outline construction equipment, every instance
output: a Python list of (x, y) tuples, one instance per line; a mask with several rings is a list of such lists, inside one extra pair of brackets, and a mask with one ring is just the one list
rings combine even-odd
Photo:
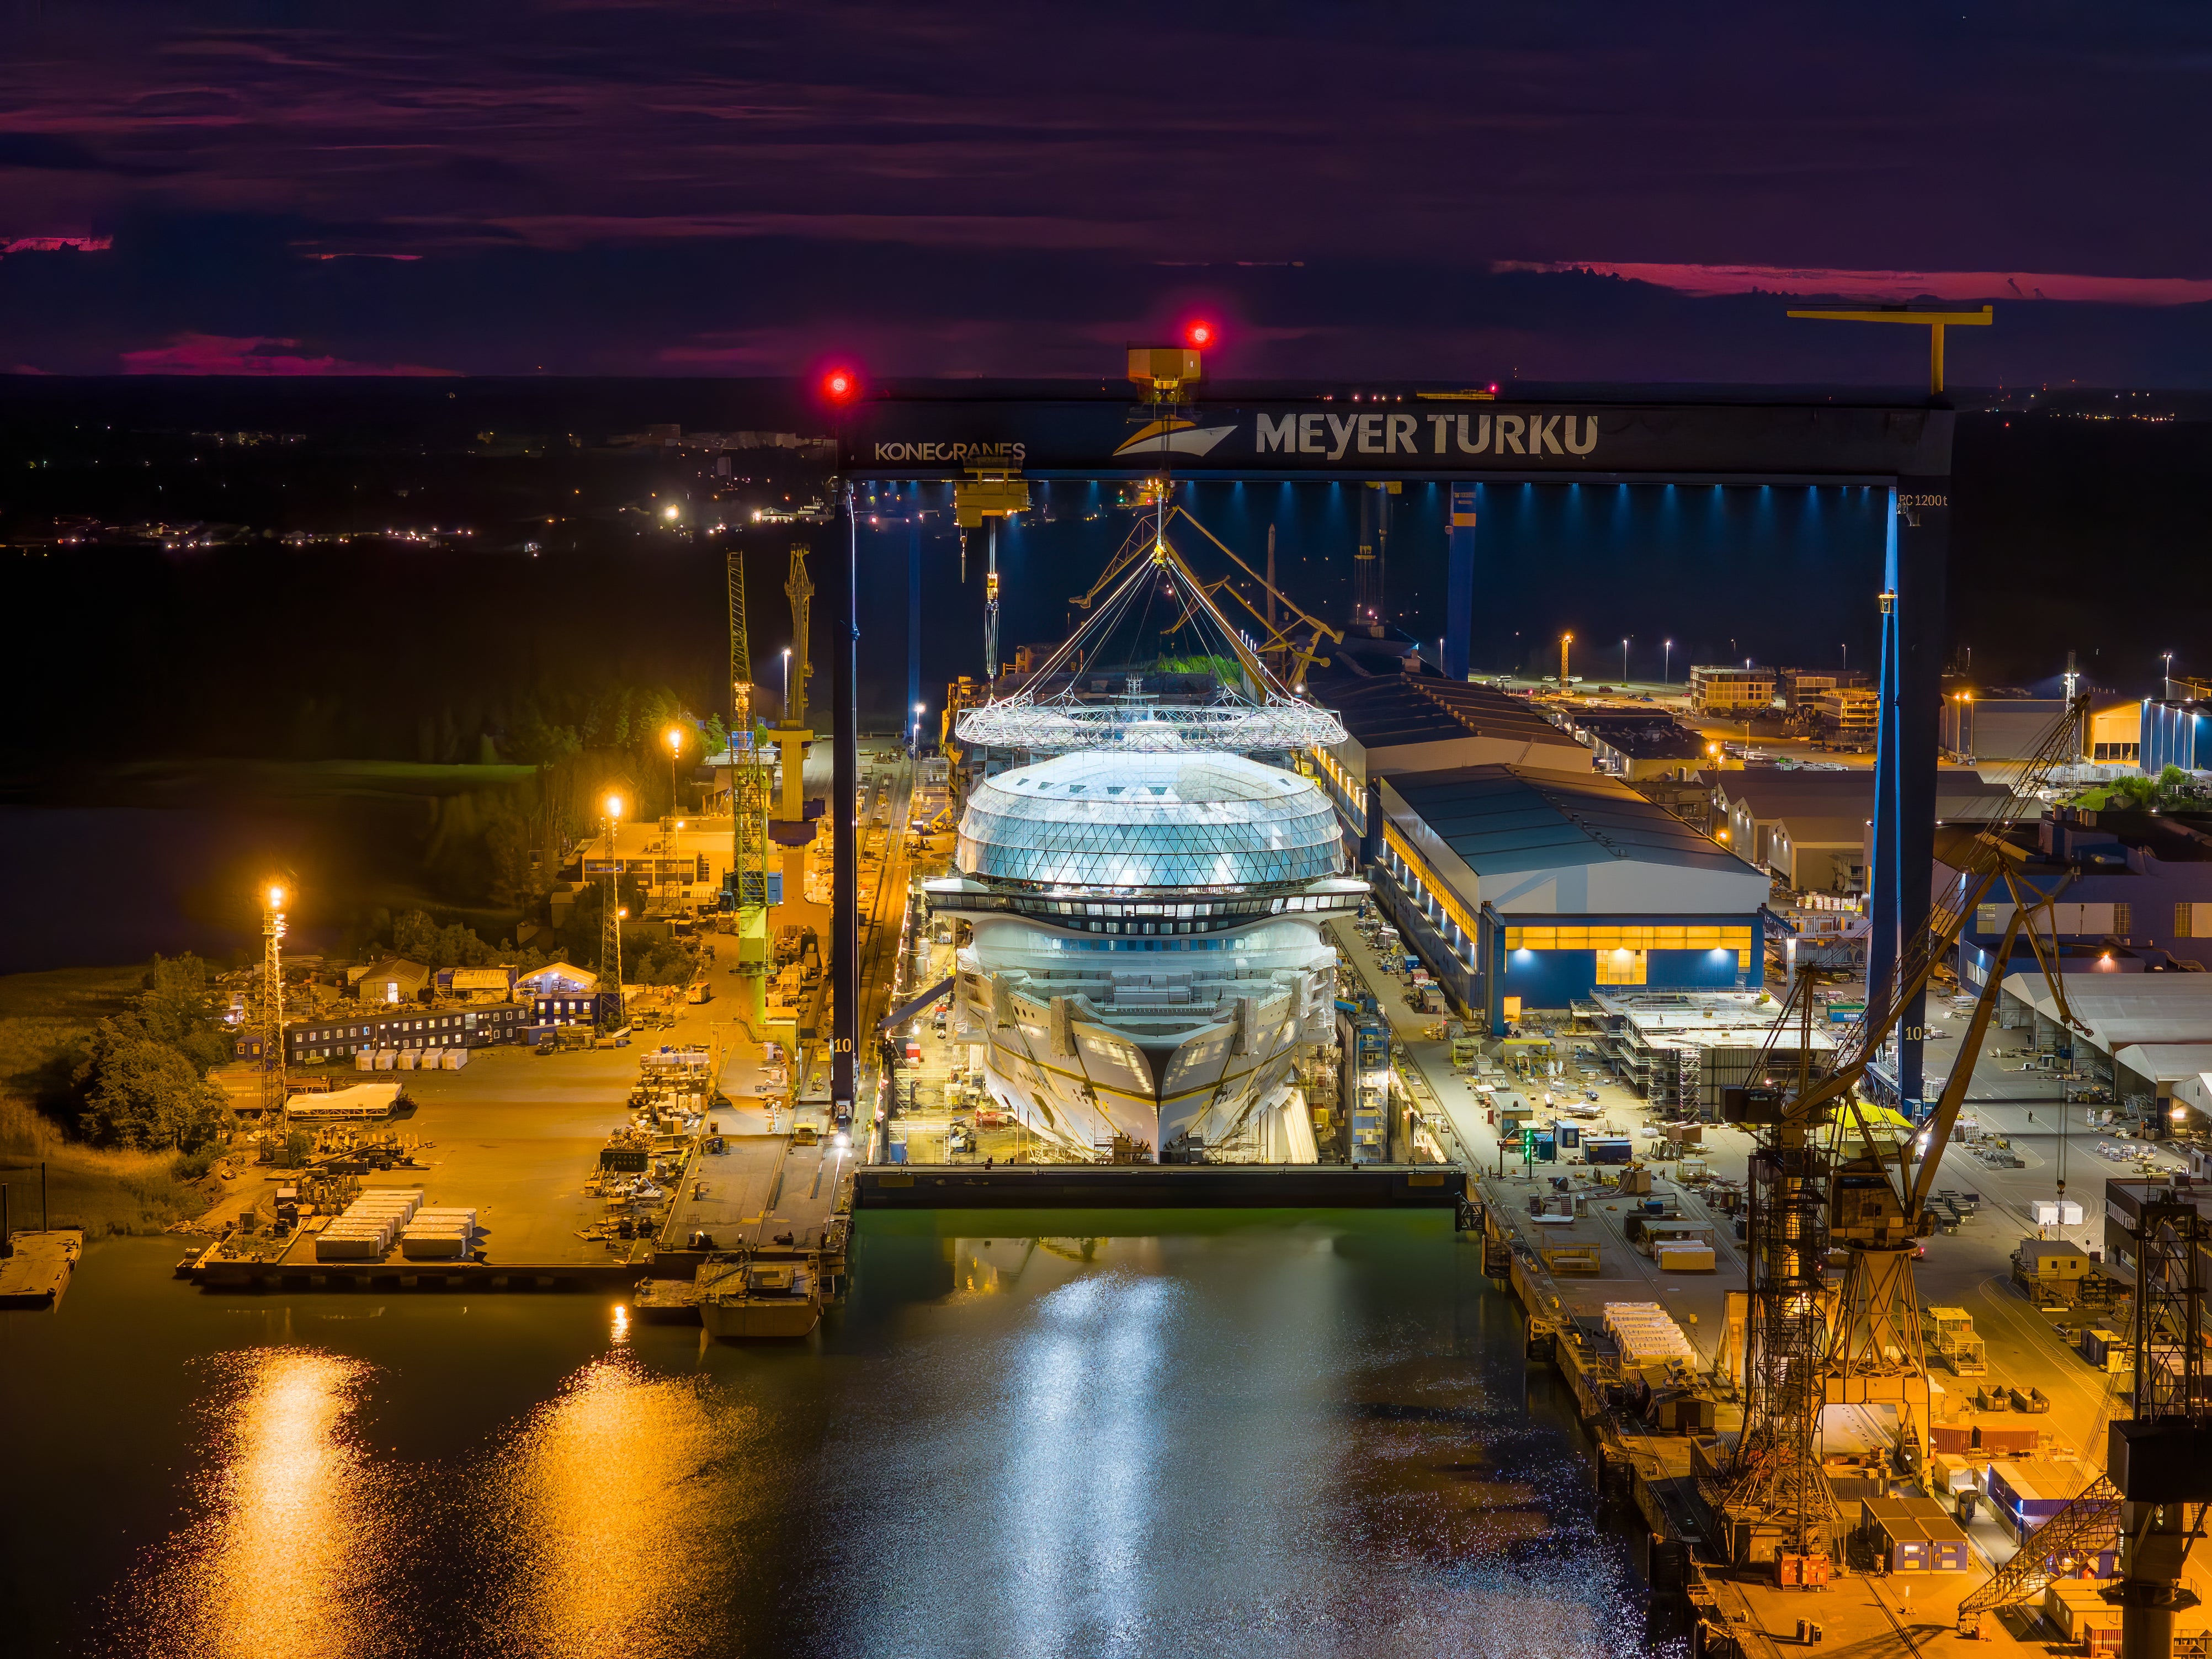
[(1902, 306), (1876, 309), (1792, 310), (1785, 314), (1794, 319), (1842, 320), (1926, 326), (1929, 331), (1929, 395), (1940, 395), (1945, 389), (1945, 331), (1949, 325), (1988, 326), (1993, 324), (1993, 307), (1985, 304), (1978, 312), (1914, 311)]
[[(1266, 605), (1263, 611), (1237, 584), (1227, 579), (1200, 586), (1209, 600), (1225, 590), (1266, 629), (1255, 651), (1281, 683), (1295, 692), (1302, 689), (1305, 672), (1310, 666), (1328, 667), (1331, 659), (1319, 653), (1322, 640), (1340, 643), (1344, 633), (1304, 611), (1276, 586), (1270, 574), (1264, 577), (1186, 509), (1176, 505), (1151, 520), (1140, 520), (1086, 592), (1069, 600), (1076, 608), (1089, 610), (1131, 565), (1156, 555), (1156, 544), (1178, 520), (1187, 523), (1260, 586)], [(1299, 647), (1292, 630), (1309, 629), (1307, 643)], [(1287, 615), (1279, 626), (1274, 612), (1279, 605)]]
[[(1929, 1396), (1922, 1321), (1910, 1267), (1920, 1238), (1934, 1229), (1928, 1201), (1939, 1162), (1964, 1100), (1972, 1064), (1956, 1065), (1917, 1143), (1925, 1147), (1916, 1171), (1909, 1163), (1913, 1141), (1888, 1149), (1870, 1126), (1855, 1090), (1901, 1024), (1920, 1005), (1930, 978), (1994, 884), (2003, 879), (2015, 900), (2003, 943), (1958, 1052), (1978, 1053), (2017, 935), (2049, 897), (2022, 891), (2011, 874), (2005, 834), (2037, 800), (2035, 791), (2074, 754), (2088, 703), (2077, 698), (2038, 748), (2005, 817), (1976, 833), (1957, 860), (1960, 877), (1947, 889), (1884, 982), (1869, 986), (1864, 1011), (1815, 1075), (1811, 1032), (1819, 970), (1801, 969), (1760, 1058), (1768, 1064), (1794, 1014), (1800, 1027), (1795, 1087), (1780, 1087), (1770, 1073), (1760, 1085), (1723, 1090), (1723, 1116), (1760, 1134), (1752, 1159), (1746, 1418), (1724, 1490), (1715, 1492), (1738, 1564), (1774, 1557), (1785, 1573), (1826, 1552), (1833, 1504), (1812, 1453), (1821, 1409), (1828, 1404), (1877, 1404), (1897, 1411), (1903, 1462), (1920, 1468)], [(1832, 1236), (1850, 1255), (1832, 1327), (1826, 1320), (1825, 1263)], [(1837, 1166), (1830, 1130), (1849, 1115), (1869, 1154)], [(2072, 1022), (2054, 964), (2037, 944), (2065, 1021)]]
[(741, 1012), (757, 1036), (765, 1019), (765, 977), (769, 969), (768, 911), (770, 898), (767, 848), (769, 782), (753, 703), (754, 690), (742, 549), (733, 543), (726, 555), (731, 719), (729, 726), (733, 836), (732, 871), (728, 898), (736, 936)]
[[(814, 590), (805, 566), (809, 550), (805, 544), (793, 544), (785, 592), (790, 602), (793, 627), (790, 661), (787, 669), (787, 698), (781, 719), (767, 735), (777, 747), (782, 777), (781, 796), (770, 836), (780, 845), (802, 848), (812, 835), (805, 823), (803, 769), (806, 748), (815, 734), (807, 727), (807, 684), (812, 672), (809, 651), (811, 603)], [(787, 888), (792, 872), (787, 870)]]
[(1962, 1376), (1987, 1375), (1984, 1342), (1974, 1330), (1972, 1315), (1966, 1309), (1955, 1307), (1929, 1307), (1925, 1311), (1928, 1330), (1927, 1347), (1944, 1360), (1954, 1375)]
[(1028, 482), (1006, 469), (970, 469), (969, 479), (955, 483), (955, 519), (961, 546), (962, 579), (964, 584), (967, 531), (971, 527), (988, 526), (988, 562), (986, 577), (984, 660), (987, 681), (995, 683), (1000, 674), (1000, 589), (997, 559), (998, 523), (1030, 508)]

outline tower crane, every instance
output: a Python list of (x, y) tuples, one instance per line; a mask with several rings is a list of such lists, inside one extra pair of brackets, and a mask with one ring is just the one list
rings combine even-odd
[[(790, 604), (793, 629), (787, 703), (781, 719), (768, 735), (777, 746), (782, 771), (781, 796), (775, 818), (785, 826), (800, 826), (805, 823), (803, 769), (805, 749), (814, 735), (807, 726), (807, 684), (812, 672), (809, 654), (811, 603), (814, 590), (806, 566), (809, 548), (802, 543), (792, 545), (785, 592)], [(781, 845), (803, 845), (805, 842), (787, 839), (795, 830), (775, 836)]]
[[(1773, 1555), (1783, 1583), (1823, 1581), (1832, 1504), (1813, 1449), (1821, 1410), (1828, 1403), (1887, 1403), (1923, 1435), (1928, 1390), (1911, 1264), (1920, 1238), (1934, 1230), (1925, 1206), (1945, 1145), (1955, 1123), (2016, 937), (2051, 896), (2032, 892), (2016, 879), (2005, 837), (2056, 767), (2072, 760), (2088, 702), (2077, 698), (2045, 737), (2018, 786), (2007, 817), (1975, 832), (1949, 884), (1886, 984), (1871, 985), (1862, 1016), (1816, 1073), (1810, 1033), (1815, 972), (1801, 970), (1760, 1059), (1769, 1060), (1795, 1012), (1801, 1030), (1795, 1086), (1778, 1087), (1762, 1062), (1762, 1085), (1723, 1091), (1723, 1118), (1755, 1129), (1759, 1140), (1751, 1160), (1745, 1423), (1718, 1504), (1729, 1525), (1731, 1557), (1740, 1564)], [(2007, 933), (1950, 1077), (1929, 1118), (1917, 1170), (1905, 1145), (1884, 1157), (1855, 1091), (1993, 886), (2002, 881), (2015, 901)], [(1847, 1116), (1874, 1155), (1837, 1165), (1832, 1156), (1833, 1128)], [(1825, 1266), (1832, 1237), (1851, 1258), (1832, 1321)], [(2035, 945), (2067, 1024), (2075, 1024), (2055, 964)]]
[(769, 901), (767, 852), (769, 786), (753, 703), (754, 693), (742, 548), (732, 543), (726, 554), (731, 715), (729, 732), (732, 765), (732, 853), (730, 902), (735, 931), (741, 1002), (752, 1031), (758, 1035), (765, 1017), (765, 976), (769, 969), (767, 910)]

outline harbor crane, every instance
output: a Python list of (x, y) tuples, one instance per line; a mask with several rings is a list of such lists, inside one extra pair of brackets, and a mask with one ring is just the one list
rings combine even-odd
[[(1780, 1087), (1765, 1062), (1753, 1072), (1762, 1084), (1723, 1091), (1723, 1116), (1758, 1133), (1750, 1170), (1749, 1273), (1744, 1425), (1717, 1506), (1727, 1521), (1730, 1557), (1740, 1564), (1772, 1558), (1783, 1584), (1825, 1583), (1832, 1504), (1813, 1444), (1826, 1404), (1880, 1404), (1893, 1407), (1917, 1444), (1924, 1433), (1928, 1395), (1919, 1310), (1910, 1268), (1920, 1239), (1934, 1230), (1926, 1204), (2017, 939), (2024, 929), (2053, 988), (2063, 1021), (2074, 1024), (2054, 961), (2035, 940), (2031, 914), (2051, 901), (2018, 882), (2007, 836), (2056, 768), (2075, 757), (2088, 702), (2077, 698), (2042, 741), (2003, 817), (1975, 831), (1953, 861), (1957, 872), (1885, 984), (1871, 984), (1861, 1017), (1816, 1071), (1810, 1022), (1818, 966), (1799, 972), (1760, 1059), (1768, 1063), (1795, 1013), (1801, 1031), (1795, 1084)], [(1952, 1072), (1921, 1135), (1885, 1153), (1856, 1091), (1922, 1000), (1935, 970), (1998, 883), (2013, 894), (2013, 914)], [(1832, 1144), (1848, 1121), (1869, 1153), (1837, 1164)], [(1839, 1292), (1831, 1291), (1826, 1269), (1832, 1243), (1847, 1249), (1850, 1264)]]

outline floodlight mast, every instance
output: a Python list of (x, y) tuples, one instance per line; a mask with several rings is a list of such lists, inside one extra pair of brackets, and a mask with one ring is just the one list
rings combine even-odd
[(289, 1142), (289, 1082), (284, 1028), (282, 943), (287, 931), (287, 890), (281, 884), (270, 883), (263, 892), (262, 931), (264, 944), (259, 1025), (262, 1046), (260, 1057), (261, 1115), (264, 1133), (273, 1120), (276, 1134), (273, 1156), (280, 1160)]

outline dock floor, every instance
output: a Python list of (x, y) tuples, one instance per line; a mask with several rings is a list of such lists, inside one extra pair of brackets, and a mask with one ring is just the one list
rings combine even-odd
[(82, 1248), (82, 1232), (72, 1230), (15, 1231), (10, 1236), (13, 1254), (0, 1260), (0, 1309), (39, 1310), (53, 1308), (65, 1292)]

